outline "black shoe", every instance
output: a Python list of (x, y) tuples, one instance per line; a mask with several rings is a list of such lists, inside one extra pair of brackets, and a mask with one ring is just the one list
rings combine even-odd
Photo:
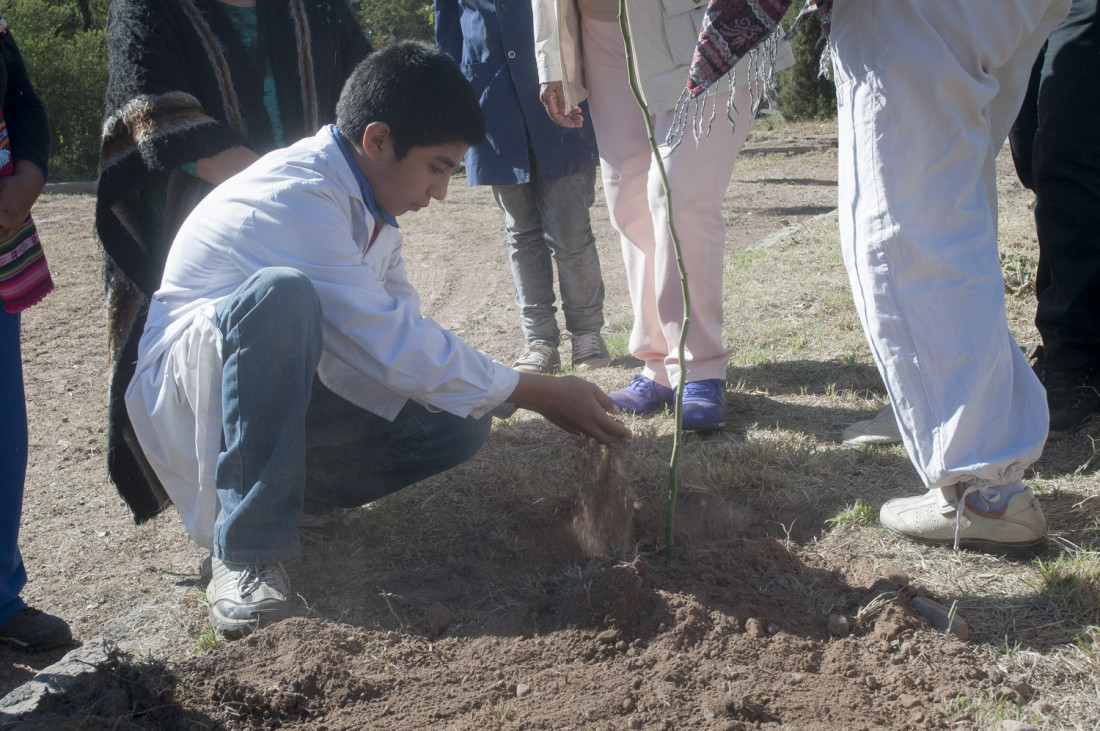
[(1100, 376), (1094, 368), (1059, 369), (1046, 366), (1035, 366), (1035, 372), (1046, 390), (1049, 413), (1049, 423), (1048, 440), (1056, 440), (1062, 438), (1096, 414), (1100, 412)]
[(72, 639), (71, 630), (64, 620), (31, 607), (24, 607), (15, 613), (9, 621), (0, 628), (0, 643), (28, 653), (39, 652), (55, 648), (70, 643)]

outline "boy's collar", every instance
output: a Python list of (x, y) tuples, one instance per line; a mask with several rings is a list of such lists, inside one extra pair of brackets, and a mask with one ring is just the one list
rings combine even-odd
[(393, 216), (382, 211), (377, 205), (371, 185), (359, 169), (350, 150), (339, 132), (338, 125), (329, 125), (329, 130), (350, 167), (359, 185), (365, 203), (370, 213), (376, 220), (380, 219), (386, 223), (396, 228), (398, 227), (397, 219)]

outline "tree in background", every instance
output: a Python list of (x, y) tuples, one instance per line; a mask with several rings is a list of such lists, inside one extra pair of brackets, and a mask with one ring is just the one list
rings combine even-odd
[[(834, 82), (829, 78), (822, 78), (819, 73), (822, 54), (826, 47), (817, 13), (811, 13), (802, 21), (802, 26), (790, 41), (795, 58), (795, 66), (778, 73), (778, 107), (787, 120), (830, 119), (836, 117), (836, 94)], [(802, 3), (794, 3), (783, 21), (784, 28), (789, 28), (798, 12), (802, 7)]]
[[(106, 28), (109, 0), (0, 0), (0, 17), (8, 23), (21, 49), (32, 81), (45, 106), (50, 122), (52, 137), (50, 180), (92, 180), (96, 178), (107, 74)], [(433, 2), (422, 0), (349, 0), (376, 49), (398, 40), (415, 39), (430, 42), (434, 40)]]
[(376, 50), (397, 40), (418, 40), (434, 42), (434, 16), (433, 3), (422, 0), (352, 0), (352, 4), (361, 20), (364, 28)]
[(44, 103), (51, 127), (50, 180), (90, 180), (95, 178), (98, 162), (100, 132), (103, 119), (106, 81), (106, 28), (107, 0), (0, 0), (0, 15), (7, 23), (20, 47), (33, 85)]

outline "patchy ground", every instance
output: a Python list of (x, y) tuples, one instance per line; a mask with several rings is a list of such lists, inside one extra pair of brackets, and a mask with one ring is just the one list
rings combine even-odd
[[(31, 427), (31, 457), (21, 542), (30, 578), (26, 599), (71, 621), (77, 641), (89, 641), (117, 619), (172, 588), (177, 598), (160, 615), (153, 656), (114, 656), (112, 665), (22, 724), (28, 728), (549, 728), (560, 729), (981, 728), (973, 705), (1026, 703), (1033, 693), (1029, 683), (998, 668), (987, 648), (935, 629), (913, 604), (930, 592), (837, 528), (826, 543), (813, 541), (836, 506), (779, 504), (771, 513), (720, 509), (687, 489), (674, 562), (663, 562), (660, 496), (621, 465), (622, 451), (593, 450), (535, 418), (501, 425), (475, 462), (364, 511), (352, 534), (306, 536), (304, 556), (288, 565), (303, 615), (229, 644), (204, 633), (206, 609), (195, 572), (203, 553), (188, 541), (173, 511), (136, 527), (105, 476), (105, 372), (102, 293), (88, 195), (49, 195), (35, 209), (59, 290), (24, 318), (24, 354)], [(467, 189), (457, 180), (447, 201), (404, 220), (410, 275), (422, 292), (425, 312), (507, 363), (522, 347), (498, 210), (486, 189)], [(753, 134), (727, 193), (728, 247), (732, 254), (832, 209), (835, 199), (835, 131), (829, 125), (787, 125)], [(592, 211), (606, 280), (608, 335), (621, 354), (630, 320), (622, 264), (601, 196)], [(751, 442), (749, 425), (770, 420), (751, 385), (739, 384), (731, 409), (730, 441)], [(0, 647), (0, 697), (68, 650), (26, 657)], [(659, 466), (671, 441), (641, 423), (632, 450), (653, 447)], [(594, 376), (604, 388), (619, 387), (634, 370), (629, 356)], [(828, 442), (856, 413), (843, 408), (821, 427)], [(917, 483), (896, 450), (880, 458), (912, 486)], [(746, 481), (766, 492), (773, 479), (765, 469)], [(804, 446), (780, 447), (775, 460), (793, 460)], [(864, 364), (851, 367), (873, 390), (874, 373)], [(700, 449), (722, 450), (724, 441), (695, 440)], [(515, 459), (517, 487), (500, 468)], [(811, 410), (781, 405), (798, 420)], [(868, 479), (864, 466), (843, 479)], [(560, 456), (581, 453), (574, 465)]]

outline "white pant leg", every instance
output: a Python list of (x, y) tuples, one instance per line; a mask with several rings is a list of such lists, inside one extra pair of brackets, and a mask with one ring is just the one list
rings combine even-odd
[(995, 486), (1017, 480), (1042, 451), (1048, 425), (1044, 392), (1007, 328), (998, 254), (993, 160), (1020, 106), (1032, 64), (1049, 31), (1068, 12), (1069, 0), (924, 0), (836, 0), (830, 39), (837, 81), (839, 137), (839, 199), (841, 242), (855, 301), (875, 359), (897, 413), (908, 452), (922, 479), (931, 489), (961, 483)]
[[(666, 199), (657, 164), (653, 158), (642, 114), (630, 90), (621, 32), (618, 23), (593, 21), (584, 17), (582, 23), (586, 82), (591, 93), (589, 106), (600, 152), (603, 183), (613, 227), (619, 232), (635, 320), (629, 344), (632, 353), (646, 363), (642, 374), (664, 385), (677, 385), (681, 376), (676, 354), (683, 316), (682, 291), (673, 243), (668, 231)], [(737, 124), (734, 130), (725, 117), (726, 94), (717, 95), (718, 112), (708, 136), (696, 145), (690, 133), (674, 151), (661, 147), (674, 205), (673, 218), (681, 245), (692, 304), (685, 354), (689, 381), (724, 378), (730, 352), (722, 346), (722, 282), (725, 232), (721, 206), (735, 161), (751, 125), (748, 86), (736, 89)], [(673, 110), (652, 110), (656, 139), (662, 143), (672, 122)]]

